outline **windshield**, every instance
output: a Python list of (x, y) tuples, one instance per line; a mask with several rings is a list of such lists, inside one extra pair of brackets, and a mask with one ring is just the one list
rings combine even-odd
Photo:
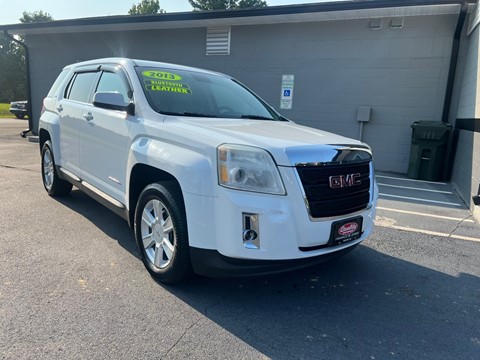
[(191, 71), (169, 69), (165, 68), (137, 67), (137, 73), (142, 84), (144, 92), (151, 107), (160, 114), (199, 117), (238, 118), (264, 120), (283, 120), (277, 113), (245, 87), (231, 78), (218, 75), (207, 74)]

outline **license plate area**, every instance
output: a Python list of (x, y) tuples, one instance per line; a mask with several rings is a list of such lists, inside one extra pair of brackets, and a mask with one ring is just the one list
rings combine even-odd
[(331, 233), (329, 241), (329, 246), (335, 246), (359, 239), (362, 233), (363, 217), (359, 215), (359, 217), (352, 218), (335, 222), (332, 224)]

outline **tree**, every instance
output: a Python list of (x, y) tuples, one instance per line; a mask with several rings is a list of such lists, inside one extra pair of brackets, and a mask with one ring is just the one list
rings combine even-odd
[(25, 23), (44, 22), (48, 21), (52, 21), (54, 20), (52, 16), (48, 13), (41, 10), (38, 11), (30, 12), (23, 11), (22, 18), (19, 19), (20, 22)]
[(142, 0), (137, 4), (133, 4), (131, 8), (128, 12), (129, 15), (140, 15), (155, 14), (162, 13), (166, 12), (164, 10), (160, 8), (159, 0)]
[(0, 38), (0, 103), (16, 100), (22, 100), (26, 98), (25, 85), (25, 71), (23, 53), (20, 52), (19, 46), (1, 33)]
[[(13, 41), (2, 33), (0, 33), (0, 102), (8, 102), (16, 100), (23, 100), (27, 98), (26, 83), (26, 69), (24, 48), (17, 43)], [(23, 23), (27, 23), (47, 21), (53, 21), (51, 15), (42, 11), (37, 11), (33, 12), (23, 12), (22, 17), (18, 20)], [(23, 37), (16, 37), (18, 40), (23, 41)]]
[(267, 2), (262, 0), (189, 0), (189, 2), (195, 11), (220, 10), (227, 10), (243, 8), (259, 8), (268, 6)]
[(268, 5), (266, 1), (258, 0), (240, 0), (238, 3), (238, 8), (258, 8), (267, 7)]

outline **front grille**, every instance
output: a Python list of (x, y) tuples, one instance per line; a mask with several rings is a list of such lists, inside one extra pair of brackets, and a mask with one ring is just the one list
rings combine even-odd
[[(308, 203), (310, 214), (313, 218), (317, 218), (338, 216), (347, 214), (364, 209), (368, 206), (370, 199), (370, 162), (362, 162), (353, 164), (337, 165), (297, 166), (296, 168), (303, 186)], [(330, 188), (330, 177), (347, 176), (347, 175), (360, 173), (358, 185), (335, 188)]]

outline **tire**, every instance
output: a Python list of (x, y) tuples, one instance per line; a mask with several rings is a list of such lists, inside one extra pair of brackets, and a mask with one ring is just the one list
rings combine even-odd
[(70, 193), (72, 189), (72, 184), (65, 180), (59, 178), (56, 168), (54, 158), (51, 142), (47, 140), (42, 147), (41, 157), (42, 157), (41, 165), (42, 169), (42, 178), (44, 187), (47, 192), (50, 196), (55, 197), (66, 195)]
[(176, 284), (187, 280), (192, 274), (185, 209), (181, 192), (174, 183), (154, 183), (147, 186), (140, 195), (136, 208), (134, 222), (134, 229), (137, 246), (143, 262), (152, 277), (165, 284)]
[(18, 113), (14, 115), (19, 119), (24, 119), (25, 118), (25, 114), (21, 114)]

